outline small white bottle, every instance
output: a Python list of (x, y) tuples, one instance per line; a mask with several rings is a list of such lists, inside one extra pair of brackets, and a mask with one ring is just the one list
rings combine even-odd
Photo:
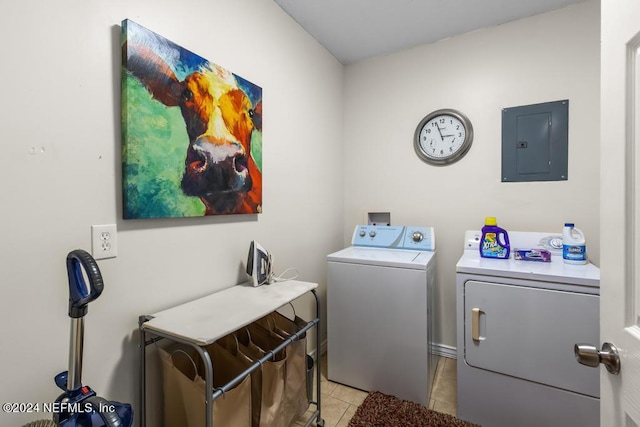
[(577, 229), (573, 223), (565, 223), (563, 230), (563, 261), (568, 264), (587, 264), (586, 243), (585, 237), (581, 230)]

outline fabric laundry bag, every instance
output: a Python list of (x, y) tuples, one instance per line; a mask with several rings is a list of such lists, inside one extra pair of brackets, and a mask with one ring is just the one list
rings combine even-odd
[[(308, 404), (303, 408), (302, 402), (307, 400), (306, 383), (306, 342), (298, 340), (293, 342), (285, 348), (286, 357), (285, 362), (285, 378), (284, 399), (283, 403), (284, 407), (285, 419), (288, 426), (307, 411)], [(282, 344), (286, 338), (272, 330), (261, 325), (263, 318), (248, 326), (253, 340), (263, 335), (269, 336), (276, 346)], [(268, 351), (274, 348), (263, 348), (263, 350)]]
[[(269, 361), (262, 363), (260, 367), (251, 373), (252, 403), (252, 427), (286, 427), (283, 404), (284, 390), (285, 359)], [(248, 331), (240, 331), (221, 338), (217, 342), (242, 362), (248, 368), (265, 356), (265, 352), (251, 341)]]
[[(285, 404), (287, 413), (296, 418), (300, 417), (308, 410), (310, 402), (308, 397), (307, 388), (307, 352), (306, 331), (299, 339), (290, 344), (287, 348), (287, 368), (285, 384)], [(276, 311), (256, 321), (255, 322), (283, 339), (289, 338), (306, 326), (308, 322), (294, 314), (294, 321)]]
[[(166, 350), (158, 349), (163, 369), (163, 381), (165, 405), (165, 427), (175, 427), (179, 426), (194, 427), (204, 427), (206, 423), (206, 414), (204, 368), (204, 364), (196, 351), (186, 346), (179, 345), (170, 347)], [(251, 427), (251, 376), (246, 376), (238, 385), (213, 401), (213, 418), (215, 426), (236, 427)], [(213, 367), (213, 388), (221, 387), (243, 372), (242, 364), (228, 352), (215, 343), (207, 348)], [(213, 389), (206, 392), (211, 394)]]

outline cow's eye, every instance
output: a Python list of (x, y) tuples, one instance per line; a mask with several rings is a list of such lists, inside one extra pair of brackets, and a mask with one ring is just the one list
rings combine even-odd
[(248, 113), (249, 117), (253, 118), (253, 117), (255, 113), (254, 114), (254, 110), (251, 109), (247, 111), (249, 112)]
[(193, 96), (193, 94), (191, 90), (187, 88), (182, 92), (182, 96), (183, 100), (188, 101), (192, 100)]

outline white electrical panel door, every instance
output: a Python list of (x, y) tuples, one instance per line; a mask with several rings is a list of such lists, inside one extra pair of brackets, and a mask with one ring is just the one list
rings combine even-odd
[(574, 344), (599, 342), (599, 297), (594, 295), (469, 280), (464, 284), (464, 297), (465, 323), (464, 327), (465, 361), (470, 366), (562, 389), (599, 397), (599, 370), (584, 366), (576, 362), (574, 355)]

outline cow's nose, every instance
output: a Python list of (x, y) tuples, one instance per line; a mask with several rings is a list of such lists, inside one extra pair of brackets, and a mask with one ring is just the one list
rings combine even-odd
[(193, 146), (194, 151), (206, 157), (207, 160), (214, 164), (227, 161), (238, 156), (244, 156), (244, 151), (243, 147), (240, 143), (233, 141), (220, 141), (206, 136), (198, 138), (194, 143)]

